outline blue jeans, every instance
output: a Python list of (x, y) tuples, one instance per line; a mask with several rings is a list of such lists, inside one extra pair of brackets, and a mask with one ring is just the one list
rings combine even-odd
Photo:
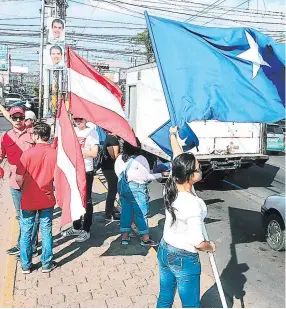
[[(22, 191), (19, 189), (15, 189), (11, 187), (10, 186), (10, 190), (13, 202), (15, 207), (16, 213), (16, 218), (18, 222), (19, 226), (19, 232), (17, 246), (16, 246), (19, 250), (20, 240), (20, 234), (21, 236), (20, 227), (21, 205)], [(37, 213), (32, 235), (31, 237), (32, 239), (32, 246), (33, 252), (37, 252), (38, 237), (39, 221), (39, 217)]]
[(42, 249), (41, 262), (43, 267), (49, 266), (52, 262), (53, 256), (52, 247), (53, 249), (52, 230), (53, 208), (42, 209), (44, 210), (32, 211), (22, 210), (22, 213), (20, 223), (21, 228), (20, 249), (20, 254), (22, 266), (22, 269), (30, 269), (32, 262), (32, 244), (31, 240), (32, 234), (37, 212), (39, 213), (39, 218), (40, 228), (42, 236)]
[(198, 253), (194, 253), (179, 249), (169, 245), (162, 239), (158, 251), (158, 257), (160, 276), (160, 292), (157, 304), (157, 308), (171, 308), (173, 304), (175, 294), (177, 286), (183, 309), (184, 308), (196, 308), (200, 307), (200, 282), (201, 266)]
[(131, 181), (132, 182), (123, 182), (118, 185), (118, 190), (120, 202), (122, 208), (121, 212), (120, 225), (120, 232), (130, 232), (134, 213), (134, 219), (140, 235), (144, 235), (149, 233), (148, 222), (147, 218), (149, 210), (149, 195), (147, 185), (143, 184), (139, 184), (135, 182)]

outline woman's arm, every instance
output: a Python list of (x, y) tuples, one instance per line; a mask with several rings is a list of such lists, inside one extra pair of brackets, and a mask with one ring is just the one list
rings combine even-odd
[(152, 181), (163, 177), (161, 173), (156, 173), (154, 174), (150, 173), (150, 168), (149, 164), (147, 160), (144, 156), (141, 155), (137, 157), (136, 158), (132, 164), (133, 164), (134, 168), (130, 170), (128, 174), (130, 175), (131, 179), (133, 179), (140, 180), (145, 182)]
[(87, 157), (96, 158), (98, 154), (99, 146), (97, 145), (93, 145), (95, 146), (92, 146), (90, 150), (86, 150), (82, 149), (82, 153), (84, 157)]
[(2, 112), (3, 116), (11, 123), (12, 122), (10, 116), (9, 112), (5, 109), (3, 105), (0, 104), (0, 112)]
[(171, 127), (169, 131), (170, 135), (171, 149), (172, 147), (173, 155), (173, 159), (179, 155), (183, 153), (183, 151), (182, 147), (179, 143), (177, 139), (178, 129), (177, 125), (176, 127)]
[[(214, 243), (209, 241), (206, 241), (204, 237), (203, 232), (202, 225), (204, 224), (202, 220), (202, 211), (200, 206), (195, 203), (195, 201), (191, 202), (190, 200), (188, 204), (185, 209), (188, 216), (187, 222), (188, 228), (189, 240), (192, 245), (199, 251), (214, 252), (216, 248)], [(191, 203), (193, 205), (188, 205)]]
[(111, 147), (107, 147), (107, 150), (111, 158), (115, 160), (118, 158), (120, 151), (120, 147), (118, 146), (109, 146)]

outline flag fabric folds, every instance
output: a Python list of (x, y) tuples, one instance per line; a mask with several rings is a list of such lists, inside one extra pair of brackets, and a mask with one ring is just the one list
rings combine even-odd
[(150, 16), (145, 12), (146, 19), (159, 72), (170, 114), (171, 123), (182, 127), (188, 122), (196, 120), (217, 120), (227, 122), (259, 122), (270, 123), (285, 118), (285, 45), (278, 43), (271, 38), (253, 29), (247, 28), (208, 28), (162, 18)]
[(61, 226), (63, 226), (78, 219), (85, 214), (86, 188), (86, 175), (84, 161), (80, 145), (73, 126), (70, 120), (64, 103), (61, 102), (57, 118), (56, 138), (57, 142), (57, 161), (54, 179), (57, 203), (62, 208)]
[(76, 54), (71, 48), (67, 48), (67, 64), (69, 75), (69, 89), (70, 111), (74, 116), (78, 116), (84, 118), (93, 123), (119, 136), (130, 143), (136, 146), (136, 139), (133, 131), (126, 120), (122, 106), (122, 93), (119, 87), (102, 75), (85, 60)]

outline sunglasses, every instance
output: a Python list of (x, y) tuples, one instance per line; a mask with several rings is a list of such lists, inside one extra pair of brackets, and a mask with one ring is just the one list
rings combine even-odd
[(19, 117), (15, 116), (11, 116), (11, 119), (14, 121), (20, 120), (21, 121), (25, 120), (25, 116), (17, 116)]
[(82, 121), (84, 119), (82, 118), (74, 118), (74, 121)]

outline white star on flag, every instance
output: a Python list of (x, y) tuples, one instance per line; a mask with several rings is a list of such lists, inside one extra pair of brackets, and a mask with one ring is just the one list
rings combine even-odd
[(237, 56), (238, 58), (250, 61), (253, 65), (252, 79), (254, 79), (257, 75), (261, 65), (270, 66), (267, 62), (264, 61), (260, 53), (259, 52), (258, 44), (257, 44), (252, 36), (246, 31), (245, 32), (250, 48), (249, 49), (242, 53)]
[(187, 136), (185, 139), (181, 139), (178, 133), (177, 134), (177, 139), (179, 144), (183, 147), (187, 146), (186, 144)]

